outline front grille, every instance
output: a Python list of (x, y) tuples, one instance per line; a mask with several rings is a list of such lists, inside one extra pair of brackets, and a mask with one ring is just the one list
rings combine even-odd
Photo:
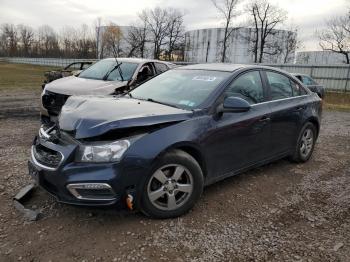
[(33, 146), (33, 155), (36, 161), (42, 165), (52, 168), (57, 168), (59, 165), (62, 159), (62, 157), (61, 153), (58, 152), (45, 147), (40, 144)]
[(42, 102), (44, 107), (48, 110), (49, 114), (52, 115), (57, 116), (60, 112), (62, 107), (65, 103), (69, 96), (67, 95), (59, 94), (47, 91), (46, 91), (42, 98)]

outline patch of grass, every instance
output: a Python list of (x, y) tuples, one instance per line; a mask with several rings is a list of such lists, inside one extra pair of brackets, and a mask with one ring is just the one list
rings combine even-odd
[(350, 93), (339, 92), (328, 92), (325, 94), (324, 103), (324, 108), (327, 109), (333, 110), (350, 111)]
[(43, 66), (24, 64), (20, 64), (0, 63), (0, 91), (5, 92), (32, 91), (36, 91), (41, 90), (41, 86), (44, 80), (44, 72), (48, 70), (53, 70), (56, 68), (52, 67)]

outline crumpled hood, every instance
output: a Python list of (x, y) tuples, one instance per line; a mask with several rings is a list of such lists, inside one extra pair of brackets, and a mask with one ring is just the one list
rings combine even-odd
[(192, 116), (192, 111), (189, 111), (151, 102), (128, 98), (119, 98), (111, 96), (71, 96), (63, 107), (59, 119), (59, 126), (61, 130), (67, 131), (75, 133), (75, 138), (79, 139), (98, 136), (104, 134), (109, 131), (124, 128), (148, 126), (165, 123), (181, 121), (188, 119)]
[(127, 81), (121, 82), (123, 81), (108, 81), (88, 79), (78, 77), (74, 76), (71, 76), (58, 79), (45, 85), (45, 90), (56, 93), (68, 95), (108, 95), (113, 93), (116, 89), (127, 85)]

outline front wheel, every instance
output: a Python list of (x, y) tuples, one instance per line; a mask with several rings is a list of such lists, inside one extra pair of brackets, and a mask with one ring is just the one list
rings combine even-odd
[(304, 125), (304, 126), (301, 130), (298, 139), (295, 151), (293, 157), (292, 155), (292, 160), (295, 162), (305, 162), (309, 160), (312, 154), (315, 144), (317, 135), (315, 126), (311, 123), (309, 122)]
[(192, 156), (181, 150), (175, 150), (165, 154), (158, 162), (157, 162), (153, 171), (145, 181), (140, 202), (142, 212), (147, 215), (156, 218), (169, 218), (179, 216), (189, 211), (194, 205), (199, 198), (203, 190), (203, 175), (200, 167), (196, 160)]

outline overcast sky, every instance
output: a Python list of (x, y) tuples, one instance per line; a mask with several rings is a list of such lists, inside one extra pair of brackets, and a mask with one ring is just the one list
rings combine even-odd
[[(104, 22), (113, 22), (119, 25), (127, 25), (137, 20), (137, 15), (142, 9), (151, 8), (158, 6), (163, 7), (173, 7), (178, 8), (186, 12), (185, 21), (187, 30), (222, 26), (219, 16), (211, 1), (212, 0), (98, 0), (100, 1), (92, 0), (76, 1), (70, 0), (0, 0), (0, 23), (11, 23), (18, 24), (22, 23), (33, 27), (37, 27), (43, 24), (47, 24), (58, 30), (65, 25), (80, 25), (84, 23), (91, 25), (97, 17), (102, 17)], [(350, 0), (269, 0), (273, 3), (284, 9), (288, 12), (288, 20), (284, 26), (286, 29), (292, 24), (299, 28), (299, 38), (303, 41), (304, 50), (319, 50), (317, 39), (314, 35), (315, 30), (324, 26), (324, 20), (337, 15), (345, 14), (346, 10), (350, 8)], [(238, 25), (244, 25), (246, 19), (244, 15), (235, 23)], [(241, 8), (250, 0), (242, 0)]]

